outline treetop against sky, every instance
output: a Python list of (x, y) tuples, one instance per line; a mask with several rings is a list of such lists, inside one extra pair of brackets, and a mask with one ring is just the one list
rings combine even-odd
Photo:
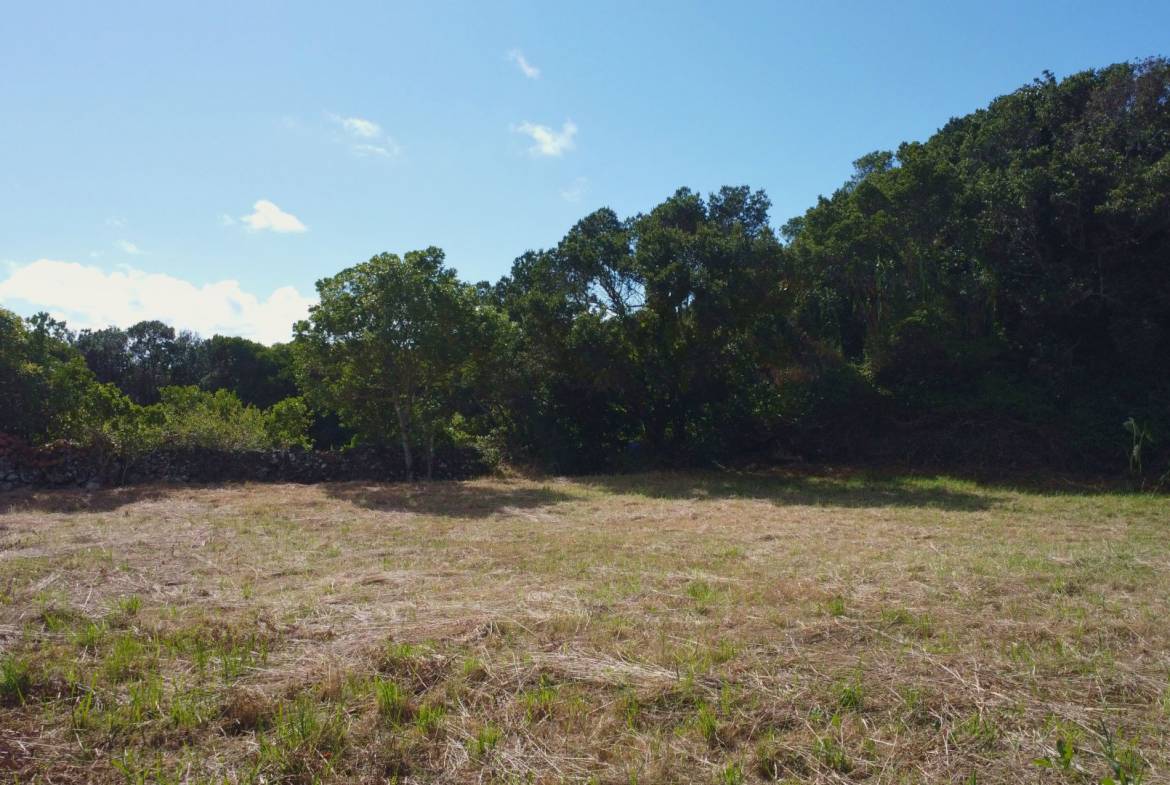
[(632, 216), (684, 185), (703, 192), (747, 182), (770, 193), (777, 225), (800, 213), (849, 177), (851, 161), (872, 150), (927, 137), (953, 116), (966, 114), (1048, 70), (1058, 75), (1160, 53), (1170, 24), (1170, 6), (1153, 2), (1114, 3), (818, 4), (747, 2), (728, 7), (697, 3), (482, 4), (358, 3), (326, 9), (306, 2), (259, 7), (217, 2), (187, 7), (76, 3), (14, 5), (0, 31), (0, 104), (7, 119), (0, 131), (0, 303), (26, 315), (43, 308), (81, 328), (160, 318), (183, 328), (280, 342), (314, 299), (313, 282), (376, 253), (440, 245), (464, 280), (497, 279), (524, 250), (553, 245), (576, 220), (601, 205)]

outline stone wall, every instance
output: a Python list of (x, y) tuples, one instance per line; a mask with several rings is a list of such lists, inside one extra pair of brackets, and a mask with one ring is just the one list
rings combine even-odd
[[(0, 433), (0, 491), (32, 487), (78, 487), (94, 489), (101, 486), (158, 482), (214, 483), (243, 481), (308, 483), (353, 480), (391, 481), (407, 479), (401, 451), (370, 448), (355, 448), (343, 451), (279, 450), (249, 451), (226, 451), (196, 448), (159, 450), (132, 461), (99, 450), (61, 441), (32, 449)], [(447, 448), (436, 453), (434, 472), (435, 479), (461, 479), (485, 473), (488, 468), (473, 449)], [(425, 472), (425, 466), (416, 466), (416, 472)]]

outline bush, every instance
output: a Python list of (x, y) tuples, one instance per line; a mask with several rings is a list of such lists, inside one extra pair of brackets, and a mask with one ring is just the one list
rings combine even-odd
[(101, 439), (113, 453), (132, 463), (144, 456), (165, 446), (184, 448), (201, 448), (227, 451), (298, 447), (307, 447), (309, 443), (306, 434), (312, 420), (308, 408), (300, 398), (290, 398), (279, 402), (266, 410), (244, 405), (234, 393), (226, 390), (207, 392), (191, 387), (162, 387), (160, 403), (141, 407), (122, 396), (113, 415), (107, 418), (101, 431)]
[(307, 434), (313, 423), (313, 418), (308, 406), (301, 397), (291, 397), (277, 402), (264, 411), (265, 428), (269, 443), (272, 447), (298, 447), (307, 448), (311, 446), (311, 441)]
[(157, 417), (166, 436), (166, 442), (177, 447), (200, 447), (228, 450), (257, 449), (268, 446), (266, 425), (262, 412), (252, 407), (245, 407), (235, 394), (226, 390), (207, 393), (193, 386), (180, 387), (165, 387), (160, 390), (161, 402), (147, 408), (148, 416)]
[(60, 336), (65, 326), (46, 317), (29, 320), (35, 328), (31, 330), (18, 316), (0, 307), (0, 431), (14, 435), (34, 444), (61, 439), (85, 443), (90, 443), (122, 406), (124, 397), (116, 387), (99, 383), (84, 361)]
[(817, 459), (854, 459), (869, 441), (880, 421), (883, 402), (874, 387), (858, 369), (842, 361), (823, 358), (818, 367), (794, 367), (775, 372), (772, 377), (778, 389), (774, 406), (782, 424), (779, 429), (789, 447), (799, 454)]
[(923, 308), (897, 323), (879, 347), (870, 354), (869, 366), (876, 384), (898, 391), (904, 397), (913, 399), (926, 392), (945, 390), (964, 390), (990, 370), (1003, 350), (995, 339), (974, 340), (965, 336), (952, 318), (931, 309)]

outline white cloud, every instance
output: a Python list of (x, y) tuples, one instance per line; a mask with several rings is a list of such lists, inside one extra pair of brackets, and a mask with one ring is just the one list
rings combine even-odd
[(113, 228), (123, 228), (127, 225), (125, 219), (117, 217), (108, 217), (105, 222), (106, 226)]
[(221, 226), (229, 227), (234, 225), (237, 223), (236, 219), (229, 215), (225, 213), (220, 215), (219, 220)]
[(295, 216), (284, 211), (271, 201), (265, 199), (261, 199), (254, 203), (254, 212), (239, 219), (245, 223), (253, 230), (269, 230), (280, 233), (304, 233), (308, 228)]
[(135, 255), (140, 255), (144, 253), (135, 243), (123, 239), (119, 241), (114, 245), (126, 254)]
[(357, 144), (352, 146), (352, 150), (354, 154), (360, 157), (370, 157), (368, 156), (387, 158), (392, 158), (396, 157), (400, 154), (401, 150), (395, 142), (387, 137), (384, 141), (382, 145), (366, 144)]
[(263, 300), (243, 290), (236, 280), (225, 280), (200, 286), (166, 274), (148, 272), (125, 266), (112, 270), (70, 262), (41, 259), (25, 265), (12, 267), (7, 278), (0, 281), (0, 302), (22, 301), (37, 309), (47, 310), (57, 318), (65, 319), (73, 329), (106, 327), (110, 324), (125, 327), (142, 320), (159, 319), (180, 329), (191, 329), (205, 336), (214, 334), (239, 335), (266, 343), (290, 340), (292, 323), (305, 317), (314, 300), (304, 297), (292, 286), (279, 287)]
[(529, 150), (533, 155), (553, 157), (558, 157), (575, 148), (574, 138), (579, 128), (570, 120), (566, 120), (559, 132), (554, 130), (547, 126), (525, 122), (514, 128), (516, 132), (529, 136), (535, 143)]
[(530, 63), (519, 49), (514, 49), (509, 52), (507, 56), (510, 61), (514, 62), (525, 76), (530, 79), (538, 79), (541, 74), (540, 69)]
[(571, 185), (564, 189), (562, 189), (560, 193), (563, 199), (570, 202), (579, 202), (588, 188), (588, 179), (584, 177), (577, 177)]
[(345, 117), (335, 114), (329, 114), (330, 119), (341, 126), (349, 137), (338, 140), (348, 144), (352, 153), (358, 157), (373, 157), (389, 159), (397, 158), (402, 151), (398, 143), (383, 130), (379, 124), (373, 121), (357, 117)]
[(337, 119), (348, 132), (358, 137), (366, 139), (375, 139), (381, 136), (382, 130), (378, 124), (372, 121), (356, 117), (338, 117)]

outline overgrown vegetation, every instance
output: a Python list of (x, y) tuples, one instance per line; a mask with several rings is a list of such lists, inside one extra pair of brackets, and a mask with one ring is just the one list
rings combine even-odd
[(607, 208), (586, 216), (553, 248), (524, 253), (498, 283), (462, 283), (437, 248), (375, 256), (318, 282), (319, 302), (289, 345), (265, 347), (220, 335), (205, 341), (157, 322), (74, 334), (42, 313), (24, 324), (9, 313), (0, 318), (0, 430), (35, 441), (107, 439), (125, 451), (162, 439), (234, 447), (313, 442), (322, 447), (358, 442), (401, 448), (409, 471), (426, 474), (437, 445), (476, 445), (488, 458), (567, 472), (806, 458), (984, 466), (1007, 470), (1038, 466), (1129, 475), (1156, 486), (1170, 470), (1170, 206), (1170, 62), (1157, 58), (1075, 74), (1059, 82), (1049, 74), (967, 116), (951, 120), (930, 139), (863, 156), (848, 183), (775, 232), (764, 192), (727, 187), (705, 198), (684, 188), (650, 211), (622, 219)]
[(263, 410), (245, 403), (230, 389), (207, 391), (194, 386), (160, 386), (151, 392), (156, 401), (142, 406), (112, 383), (99, 381), (69, 344), (70, 336), (63, 325), (44, 316), (32, 318), (27, 326), (9, 312), (0, 311), (0, 359), (7, 374), (0, 374), (0, 431), (36, 440), (65, 439), (112, 449), (132, 458), (162, 447), (200, 447), (224, 450), (259, 449), (271, 447), (307, 446), (311, 415), (301, 397), (285, 397)]

